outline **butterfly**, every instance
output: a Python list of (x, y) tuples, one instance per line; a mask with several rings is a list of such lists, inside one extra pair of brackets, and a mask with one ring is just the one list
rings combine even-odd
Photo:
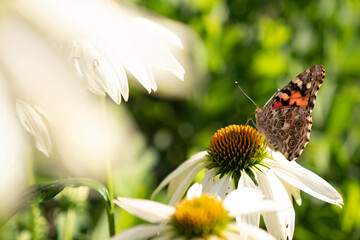
[(325, 68), (321, 65), (314, 65), (300, 74), (279, 91), (274, 94), (268, 101), (262, 109), (257, 106), (255, 112), (256, 121), (255, 125), (262, 136), (264, 136), (268, 145), (271, 150), (280, 152), (290, 161), (297, 159), (300, 155), (309, 141), (312, 124), (312, 118), (311, 114), (316, 100), (316, 95), (325, 77)]

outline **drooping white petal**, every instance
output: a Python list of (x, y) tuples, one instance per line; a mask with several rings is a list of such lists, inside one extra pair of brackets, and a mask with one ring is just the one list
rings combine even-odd
[[(140, 61), (141, 65), (137, 64), (134, 66), (144, 66), (148, 65), (165, 71), (169, 71), (181, 79), (183, 79), (185, 71), (182, 67), (170, 52), (166, 46), (170, 44), (182, 47), (181, 42), (177, 36), (165, 28), (151, 21), (141, 18), (134, 18), (129, 20), (125, 30), (130, 36), (131, 42), (125, 42), (125, 47), (130, 48), (132, 53), (138, 54), (137, 59), (134, 58), (133, 61)], [(118, 44), (119, 50), (124, 51), (124, 48)], [(142, 43), (144, 36), (146, 39), (146, 44)], [(131, 74), (142, 71), (141, 68)], [(125, 61), (125, 67), (128, 68), (127, 66), (128, 62)], [(157, 87), (154, 84), (152, 88)], [(141, 81), (138, 77), (139, 82)]]
[(131, 240), (146, 239), (153, 236), (157, 235), (160, 232), (165, 230), (167, 226), (162, 225), (158, 225), (144, 224), (143, 225), (139, 225), (125, 230), (111, 238), (111, 240)]
[(300, 165), (294, 161), (290, 162), (286, 161), (269, 161), (269, 165), (273, 168), (274, 173), (285, 181), (292, 185), (309, 194), (321, 200), (340, 206), (343, 204), (343, 200), (340, 194), (328, 183), (323, 179), (317, 175), (310, 171), (304, 168)]
[(265, 196), (265, 199), (278, 201), (282, 203), (285, 210), (273, 213), (264, 213), (263, 215), (264, 221), (268, 231), (274, 236), (278, 239), (292, 239), (294, 231), (295, 223), (295, 213), (292, 204), (291, 200), (288, 195), (288, 194), (280, 181), (274, 174), (272, 171), (266, 168), (261, 168), (262, 171), (253, 171), (257, 178), (259, 188)]
[(203, 186), (203, 192), (208, 192), (210, 191), (212, 186), (214, 185), (215, 181), (215, 175), (216, 173), (214, 169), (208, 170), (209, 169), (205, 169), (205, 175), (201, 182), (201, 183)]
[(254, 182), (253, 181), (247, 174), (243, 169), (241, 172), (241, 176), (238, 183), (238, 188), (245, 187), (247, 187), (255, 189), (257, 188)]
[(174, 33), (154, 22), (141, 18), (134, 18), (129, 11), (112, 2), (96, 0), (17, 0), (15, 6), (20, 14), (31, 21), (39, 31), (47, 32), (56, 40), (64, 44), (71, 45), (78, 37), (86, 41), (75, 42), (74, 48), (78, 49), (72, 53), (81, 53), (72, 56), (76, 68), (87, 81), (92, 91), (100, 95), (107, 94), (117, 103), (121, 103), (121, 94), (126, 101), (128, 97), (127, 77), (124, 69), (131, 73), (146, 89), (149, 93), (158, 89), (152, 72), (156, 69), (169, 72), (183, 80), (185, 71), (169, 50), (173, 47), (182, 47), (181, 41)]
[(223, 177), (218, 181), (215, 184), (211, 189), (209, 192), (210, 194), (214, 194), (218, 196), (223, 199), (231, 192), (233, 191), (233, 184), (231, 175), (228, 174)]
[[(247, 215), (237, 216), (236, 219), (237, 223), (243, 223), (252, 225), (258, 227), (260, 223), (260, 214), (258, 213), (256, 214)], [(253, 181), (247, 174), (244, 170), (242, 170), (240, 180), (239, 178), (238, 188), (247, 187), (254, 189), (257, 189), (257, 187)]]
[(178, 189), (178, 188), (186, 177), (193, 172), (193, 168), (188, 168), (177, 176), (175, 177), (169, 182), (167, 191), (167, 195), (168, 199), (172, 199), (171, 198)]
[(202, 185), (198, 183), (194, 183), (189, 189), (187, 193), (187, 199), (190, 200), (194, 198), (198, 198), (200, 197), (202, 193), (202, 189), (203, 187)]
[(151, 197), (152, 199), (157, 195), (159, 191), (167, 185), (171, 181), (179, 175), (185, 171), (191, 168), (192, 168), (204, 160), (207, 153), (205, 150), (194, 155), (180, 165), (162, 181), (152, 194)]
[(169, 220), (171, 216), (175, 211), (174, 207), (160, 203), (148, 200), (140, 199), (135, 199), (119, 197), (113, 202), (130, 213), (140, 218), (153, 223), (157, 223)]
[(19, 118), (19, 120), (22, 125), (34, 138), (36, 143), (36, 147), (47, 156), (51, 155), (52, 149), (52, 145), (48, 129), (46, 124), (45, 119), (40, 112), (39, 112), (33, 107), (29, 104), (22, 100), (18, 99), (16, 102), (16, 108)]
[(229, 227), (232, 232), (230, 232), (226, 233), (227, 239), (237, 239), (242, 240), (246, 239), (251, 240), (249, 239), (266, 240), (275, 240), (275, 239), (271, 234), (260, 228), (251, 225), (245, 224), (233, 224)]
[(129, 90), (127, 77), (123, 66), (109, 48), (100, 42), (100, 40), (80, 38), (73, 42), (72, 59), (81, 78), (87, 82), (90, 90), (96, 94), (102, 96), (106, 93), (119, 105), (121, 101), (122, 96), (126, 102), (128, 99), (128, 94)]
[(200, 165), (195, 166), (183, 180), (174, 193), (169, 202), (170, 205), (174, 205), (176, 203), (181, 199), (191, 183), (200, 170), (204, 168), (204, 164), (200, 164)]
[(289, 195), (289, 198), (293, 197), (296, 203), (300, 206), (302, 204), (302, 200), (300, 192), (300, 189), (292, 185), (280, 178), (279, 179), (285, 188)]

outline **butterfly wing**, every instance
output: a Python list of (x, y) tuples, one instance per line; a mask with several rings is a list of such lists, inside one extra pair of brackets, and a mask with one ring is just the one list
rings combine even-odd
[[(271, 103), (271, 108), (274, 109), (288, 108), (293, 106), (297, 106), (305, 108), (310, 114), (315, 104), (316, 99), (316, 95), (324, 79), (325, 75), (325, 70), (324, 66), (320, 65), (314, 65), (306, 70), (300, 74), (282, 89), (273, 97), (269, 103)], [(269, 106), (265, 106), (264, 109), (267, 107)]]
[(265, 137), (267, 141), (268, 146), (274, 151), (279, 151), (290, 161), (294, 160), (300, 156), (305, 147), (309, 141), (310, 134), (312, 123), (311, 116), (304, 108), (300, 107), (293, 107), (291, 108), (287, 108), (279, 109), (268, 111), (263, 113), (261, 117), (262, 121), (261, 128), (263, 129), (262, 133)]
[(288, 84), (270, 99), (263, 109), (256, 109), (256, 124), (259, 131), (266, 139), (269, 147), (274, 151), (279, 151), (290, 161), (299, 157), (309, 140), (312, 123), (311, 112), (315, 103), (317, 93), (325, 77), (325, 68), (321, 65), (316, 65), (309, 68), (295, 78)]

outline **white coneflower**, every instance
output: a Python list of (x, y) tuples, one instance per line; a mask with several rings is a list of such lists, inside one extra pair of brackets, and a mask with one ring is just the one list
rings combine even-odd
[(223, 201), (219, 196), (210, 194), (202, 194), (202, 185), (195, 183), (189, 190), (185, 199), (173, 206), (142, 199), (117, 198), (114, 203), (136, 216), (152, 223), (152, 224), (136, 226), (132, 228), (128, 229), (117, 235), (112, 239), (125, 239), (132, 240), (153, 237), (152, 239), (238, 239), (274, 239), (271, 235), (263, 230), (245, 223), (237, 224), (232, 220), (236, 217), (245, 216), (250, 214), (266, 212), (275, 212), (281, 210), (282, 206), (278, 203), (274, 201), (264, 200), (262, 195), (259, 191), (249, 188), (240, 188), (232, 192)]
[(87, 83), (90, 90), (99, 95), (108, 94), (112, 100), (119, 104), (122, 98), (127, 102), (129, 95), (129, 90), (126, 70), (134, 76), (149, 92), (158, 90), (153, 71), (157, 69), (170, 72), (179, 78), (183, 80), (185, 71), (182, 66), (171, 53), (170, 49), (174, 47), (183, 48), (180, 39), (173, 33), (164, 27), (144, 18), (133, 18), (130, 13), (120, 8), (115, 2), (100, 0), (17, 0), (15, 6), (21, 14), (32, 21), (42, 31), (49, 31), (57, 40), (61, 39), (65, 46), (72, 48), (71, 58), (80, 77)]
[[(16, 106), (16, 99), (22, 99), (32, 106), (32, 110), (19, 107), (26, 104), (18, 104), (20, 122), (24, 123), (25, 128), (35, 134), (36, 143), (40, 150), (50, 154), (50, 148), (57, 153), (58, 159), (63, 160), (68, 169), (79, 176), (95, 176), (102, 175), (104, 156), (116, 156), (120, 145), (119, 136), (119, 128), (111, 116), (105, 117), (102, 106), (84, 87), (77, 79), (73, 71), (62, 54), (47, 42), (47, 35), (42, 35), (34, 29), (30, 22), (25, 20), (11, 8), (11, 2), (0, 20), (0, 71), (4, 73), (1, 88), (7, 89), (10, 101), (13, 101), (12, 106)], [(45, 106), (46, 111), (50, 112), (51, 124), (44, 124), (47, 120), (43, 117), (42, 109), (38, 108), (35, 112), (33, 111), (37, 105)], [(52, 144), (48, 140), (48, 132), (51, 132)], [(45, 127), (50, 127), (47, 131)], [(31, 110), (33, 114), (29, 114)]]
[[(104, 159), (117, 159), (121, 152), (126, 154), (127, 144), (130, 144), (128, 126), (120, 126), (119, 121), (115, 122), (113, 116), (105, 116), (103, 106), (84, 88), (84, 84), (77, 79), (76, 72), (88, 83), (87, 86), (94, 92), (100, 95), (108, 94), (116, 103), (120, 103), (121, 98), (128, 100), (127, 71), (140, 81), (148, 91), (156, 90), (156, 84), (152, 71), (158, 69), (170, 72), (182, 79), (185, 71), (171, 53), (170, 47), (181, 48), (181, 42), (173, 33), (161, 26), (143, 18), (134, 18), (125, 8), (121, 8), (114, 2), (101, 0), (15, 0), (13, 1), (3, 1), (0, 22), (0, 70), (5, 73), (3, 84), (7, 86), (11, 100), (20, 99), (27, 101), (17, 105), (21, 123), (34, 136), (37, 147), (46, 155), (53, 153), (63, 159), (66, 166), (77, 175), (85, 176), (101, 174), (105, 168)], [(36, 106), (40, 104), (50, 111), (52, 120), (48, 121)], [(76, 71), (69, 61), (73, 61), (76, 66)]]
[[(208, 151), (199, 152), (183, 163), (163, 180), (153, 194), (153, 196), (159, 192), (163, 187), (169, 184), (168, 194), (170, 198), (170, 204), (173, 204), (181, 198), (199, 171), (205, 169), (206, 173), (202, 181), (205, 191), (218, 195), (222, 197), (234, 190), (234, 182), (236, 187), (249, 187), (261, 190), (266, 199), (277, 200), (283, 203), (287, 211), (263, 214), (264, 221), (269, 232), (273, 234), (277, 239), (292, 239), (295, 225), (295, 213), (292, 204), (291, 196), (293, 196), (297, 203), (301, 204), (300, 190), (305, 192), (323, 201), (341, 206), (343, 202), (342, 197), (333, 187), (320, 177), (299, 165), (294, 161), (288, 162), (282, 154), (273, 152), (266, 146), (265, 140), (256, 130), (249, 126), (231, 125), (216, 132), (211, 140)], [(258, 226), (260, 217), (259, 215), (238, 218), (238, 221), (247, 223)]]

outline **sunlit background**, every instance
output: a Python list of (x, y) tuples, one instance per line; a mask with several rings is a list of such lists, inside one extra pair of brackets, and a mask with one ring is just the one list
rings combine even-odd
[[(150, 94), (129, 74), (129, 100), (118, 105), (107, 96), (105, 100), (79, 88), (80, 82), (72, 72), (62, 87), (74, 86), (75, 90), (62, 95), (69, 110), (55, 100), (51, 103), (66, 114), (75, 113), (80, 107), (78, 93), (83, 101), (95, 102), (95, 106), (104, 104), (111, 117), (110, 121), (118, 127), (109, 135), (117, 141), (114, 146), (124, 146), (113, 153), (115, 169), (114, 177), (115, 196), (148, 198), (157, 185), (163, 178), (191, 155), (207, 148), (210, 138), (217, 129), (232, 124), (245, 124), (249, 118), (254, 118), (255, 107), (239, 90), (234, 84), (235, 80), (260, 107), (278, 90), (307, 68), (316, 64), (324, 64), (326, 71), (325, 80), (318, 94), (313, 113), (313, 125), (310, 141), (302, 155), (297, 161), (329, 182), (341, 193), (344, 199), (343, 209), (302, 194), (303, 199), (302, 206), (295, 205), (296, 219), (294, 239), (360, 239), (360, 31), (360, 2), (353, 0), (296, 1), (202, 0), (135, 0), (131, 1), (120, 1), (122, 10), (133, 16), (145, 17), (168, 28), (180, 38), (184, 49), (174, 49), (175, 56), (185, 69), (184, 82), (169, 75), (154, 71), (158, 90)], [(64, 230), (70, 222), (73, 226), (72, 239), (102, 239), (107, 237), (107, 221), (102, 200), (96, 193), (81, 189), (68, 189), (55, 199), (37, 206), (26, 207), (0, 229), (0, 239), (32, 239), (31, 214), (36, 215), (39, 239), (65, 239)], [(63, 157), (61, 149), (70, 147), (63, 140), (59, 140), (60, 147), (49, 157), (36, 149), (36, 142), (24, 131), (24, 136), (30, 144), (22, 151), (26, 163), (31, 163), (32, 169), (26, 182), (39, 183), (75, 176), (94, 176), (91, 169), (81, 167), (82, 162), (76, 164), (76, 172), (70, 158), (61, 165)], [(116, 225), (117, 231), (142, 222), (138, 219), (121, 210), (116, 208)], [(65, 44), (54, 40), (55, 36), (46, 36), (43, 40), (52, 48), (69, 53)], [(10, 93), (20, 82), (12, 83), (8, 80), (3, 80)], [(17, 61), (0, 57), (0, 67)], [(40, 36), (44, 30), (35, 23), (30, 25)], [(69, 64), (71, 56), (64, 54), (60, 59)], [(16, 98), (28, 91), (22, 88), (14, 94)], [(156, 200), (166, 201), (166, 195), (164, 191)], [(8, 72), (0, 72), (4, 79), (12, 74)], [(34, 51), (28, 59), (38, 59)], [(78, 154), (67, 154), (66, 157), (79, 157)], [(6, 20), (6, 6), (1, 13)], [(19, 63), (18, 67), (27, 65), (25, 60)], [(68, 128), (83, 125), (78, 118), (76, 125)], [(32, 16), (24, 14), (21, 21)], [(91, 109), (91, 114), (102, 109)], [(103, 181), (102, 177), (95, 174), (98, 179)], [(89, 170), (85, 175), (82, 170)], [(92, 122), (88, 122), (90, 130)], [(53, 74), (46, 72), (46, 76)]]

